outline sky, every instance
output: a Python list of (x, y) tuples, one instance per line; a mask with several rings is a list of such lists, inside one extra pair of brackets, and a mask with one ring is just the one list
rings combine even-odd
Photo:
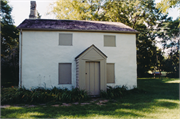
[[(15, 23), (14, 22), (15, 26), (18, 26), (24, 19), (28, 19), (29, 18), (30, 10), (30, 1), (32, 0), (9, 0), (9, 4), (12, 8), (13, 6), (12, 14), (11, 12), (12, 18), (13, 18)], [(50, 12), (51, 9), (50, 4), (51, 3), (55, 2), (57, 0), (33, 0), (31, 1), (36, 1), (36, 6), (37, 6), (36, 8), (37, 10), (40, 14), (42, 19), (55, 19), (55, 16), (53, 15), (49, 15), (46, 13)], [(178, 11), (178, 8), (174, 8), (169, 10), (169, 17), (173, 17), (173, 20), (175, 20), (180, 14)], [(160, 0), (155, 0), (155, 3), (162, 1)]]

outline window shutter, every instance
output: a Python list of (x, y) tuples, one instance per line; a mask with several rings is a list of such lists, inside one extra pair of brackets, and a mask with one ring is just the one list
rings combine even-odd
[(72, 34), (64, 34), (60, 33), (59, 36), (59, 45), (70, 46), (72, 46)]
[(107, 83), (115, 83), (115, 68), (114, 63), (107, 63)]
[(71, 84), (71, 63), (59, 63), (59, 84)]
[(104, 46), (111, 47), (116, 47), (116, 37), (111, 35), (104, 35)]

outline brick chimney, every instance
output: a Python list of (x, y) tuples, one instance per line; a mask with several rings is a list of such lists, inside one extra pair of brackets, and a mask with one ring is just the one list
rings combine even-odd
[(29, 18), (32, 19), (36, 19), (36, 1), (30, 1), (31, 4), (30, 9), (30, 13)]

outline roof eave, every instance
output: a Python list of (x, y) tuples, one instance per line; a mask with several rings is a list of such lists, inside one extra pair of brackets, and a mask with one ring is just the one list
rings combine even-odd
[(32, 31), (30, 30), (37, 31), (74, 31), (79, 32), (77, 31), (84, 32), (102, 32), (117, 33), (125, 33), (134, 34), (138, 34), (141, 32), (135, 31), (116, 31), (102, 30), (83, 30), (69, 29), (55, 29), (41, 28), (23, 28), (17, 27), (17, 29), (28, 30)]

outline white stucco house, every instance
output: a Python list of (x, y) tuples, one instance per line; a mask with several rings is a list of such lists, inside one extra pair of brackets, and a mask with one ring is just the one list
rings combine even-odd
[(78, 87), (87, 90), (90, 94), (94, 95), (98, 95), (101, 90), (106, 90), (107, 85), (112, 86), (121, 85), (119, 86), (126, 85), (130, 89), (137, 86), (137, 78), (136, 51), (136, 37), (137, 31), (121, 23), (112, 22), (92, 21), (66, 20), (40, 19), (25, 19), (18, 27), (20, 30), (20, 36), (19, 40), (20, 48), (20, 62), (19, 60), (20, 68), (20, 73), (19, 86), (24, 86), (25, 88), (42, 87), (50, 88), (54, 87), (66, 88), (70, 89), (73, 87)]
[(50, 88), (55, 87), (72, 89), (72, 87), (77, 87), (85, 90), (91, 95), (99, 95), (100, 90), (106, 90), (107, 86), (121, 86), (125, 85), (130, 89), (137, 86), (137, 81), (136, 48), (136, 35), (138, 32), (130, 27), (118, 22), (87, 21), (73, 20), (65, 20), (43, 19), (36, 19), (36, 2), (31, 0), (31, 5), (29, 19), (25, 19), (17, 28), (20, 30), (19, 41), (19, 87), (23, 86), (28, 89), (33, 88), (41, 87)]

